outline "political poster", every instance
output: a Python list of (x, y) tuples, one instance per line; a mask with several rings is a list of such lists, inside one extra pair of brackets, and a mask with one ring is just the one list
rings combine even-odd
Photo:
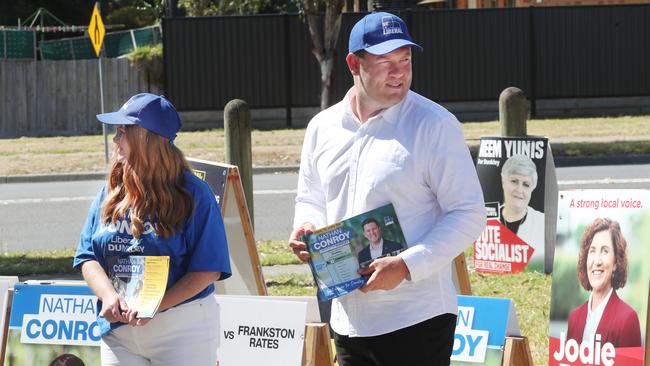
[(193, 173), (208, 184), (212, 190), (218, 203), (223, 206), (223, 200), (226, 189), (226, 185), (230, 166), (225, 165), (198, 159), (188, 158), (188, 161), (191, 165)]
[(301, 366), (305, 330), (305, 325), (307, 306), (307, 302), (274, 300), (267, 297), (246, 297), (215, 295), (219, 306), (220, 330), (220, 340), (217, 352), (218, 358), (217, 366), (263, 365), (272, 366)]
[(376, 258), (396, 255), (407, 248), (406, 242), (393, 205), (390, 203), (385, 205), (322, 228), (304, 236), (303, 240), (307, 245), (310, 256), (309, 264), (317, 286), (320, 300), (328, 300), (348, 294), (364, 285), (366, 279), (358, 273), (359, 268), (365, 268)]
[(488, 220), (486, 227), (474, 244), (474, 267), (477, 272), (501, 274), (517, 273), (526, 270), (544, 271), (545, 249), (545, 182), (548, 139), (540, 137), (482, 137), (480, 144), (476, 165), (477, 172), (483, 191)]
[(549, 334), (549, 365), (573, 366), (578, 365), (608, 365), (644, 366), (644, 351), (650, 278), (650, 266), (646, 263), (650, 257), (650, 190), (577, 190), (559, 192), (557, 238), (552, 285)]
[(460, 295), (458, 299), (458, 315), (451, 360), (451, 366), (468, 366), (477, 365), (500, 366), (502, 365), (506, 336), (519, 336), (520, 332), (513, 301), (511, 299), (468, 296)]
[(56, 358), (62, 356), (79, 358), (87, 365), (100, 365), (100, 330), (96, 321), (97, 299), (87, 286), (47, 285), (35, 285), (17, 284), (14, 288), (14, 293), (7, 337), (7, 344), (4, 365), (48, 365)]

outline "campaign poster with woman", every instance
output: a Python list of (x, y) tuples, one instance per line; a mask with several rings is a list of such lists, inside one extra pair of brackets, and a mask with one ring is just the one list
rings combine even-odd
[(580, 190), (576, 191), (561, 191), (559, 195), (557, 236), (552, 287), (549, 338), (549, 365), (612, 365), (643, 366), (648, 299), (650, 282), (650, 267), (646, 264), (650, 255), (650, 190)]
[(486, 204), (488, 222), (485, 230), (474, 244), (474, 263), (476, 271), (487, 273), (514, 273), (529, 270), (544, 271), (545, 249), (545, 181), (547, 150), (547, 138), (482, 137), (476, 165)]

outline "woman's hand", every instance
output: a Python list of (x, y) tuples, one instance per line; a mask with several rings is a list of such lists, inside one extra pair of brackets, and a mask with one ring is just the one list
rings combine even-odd
[(99, 314), (112, 323), (119, 321), (126, 322), (121, 313), (128, 311), (128, 307), (124, 299), (120, 298), (100, 264), (94, 260), (90, 260), (83, 263), (81, 269), (84, 278), (91, 289), (102, 302), (102, 308)]
[(102, 298), (102, 308), (99, 315), (103, 317), (107, 320), (112, 323), (117, 322), (127, 322), (127, 320), (122, 314), (129, 312), (126, 302), (122, 299), (114, 292), (113, 294), (109, 294), (104, 298)]
[(138, 311), (132, 309), (122, 313), (122, 315), (125, 319), (128, 324), (132, 326), (143, 326), (147, 324), (150, 320), (149, 318), (137, 318)]

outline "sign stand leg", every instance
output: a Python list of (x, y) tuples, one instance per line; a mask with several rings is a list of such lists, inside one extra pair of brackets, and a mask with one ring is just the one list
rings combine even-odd
[(455, 268), (455, 276), (454, 280), (457, 281), (457, 290), (461, 296), (462, 295), (470, 296), (472, 295), (470, 279), (469, 278), (469, 274), (467, 269), (467, 265), (464, 251), (455, 258), (453, 264)]
[(0, 357), (0, 365), (4, 365), (4, 363), (6, 352), (6, 348), (8, 332), (10, 316), (11, 312), (13, 296), (13, 288), (9, 288), (6, 299), (7, 303), (7, 307), (5, 310), (5, 320), (4, 327), (2, 330), (2, 339), (3, 341), (1, 346)]
[(305, 342), (303, 353), (302, 366), (333, 366), (333, 354), (330, 339), (329, 327), (327, 323), (306, 323)]
[(506, 337), (505, 347), (503, 359), (503, 366), (532, 366), (534, 365), (529, 345), (528, 339), (525, 337)]

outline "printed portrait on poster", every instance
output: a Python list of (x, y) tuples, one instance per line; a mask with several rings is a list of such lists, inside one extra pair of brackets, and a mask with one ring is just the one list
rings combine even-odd
[(645, 233), (650, 232), (650, 191), (638, 190), (583, 190), (560, 192), (557, 239), (553, 277), (549, 347), (549, 365), (615, 364), (628, 365), (643, 365), (644, 355), (644, 343), (650, 273), (650, 269), (645, 262), (650, 256), (650, 238)]
[(543, 271), (545, 254), (545, 222), (544, 195), (547, 148), (547, 138), (526, 138), (482, 137), (477, 158), (477, 171), (484, 195), (488, 220), (487, 227), (475, 244), (475, 265), (477, 271), (491, 273), (516, 273), (525, 269)]

